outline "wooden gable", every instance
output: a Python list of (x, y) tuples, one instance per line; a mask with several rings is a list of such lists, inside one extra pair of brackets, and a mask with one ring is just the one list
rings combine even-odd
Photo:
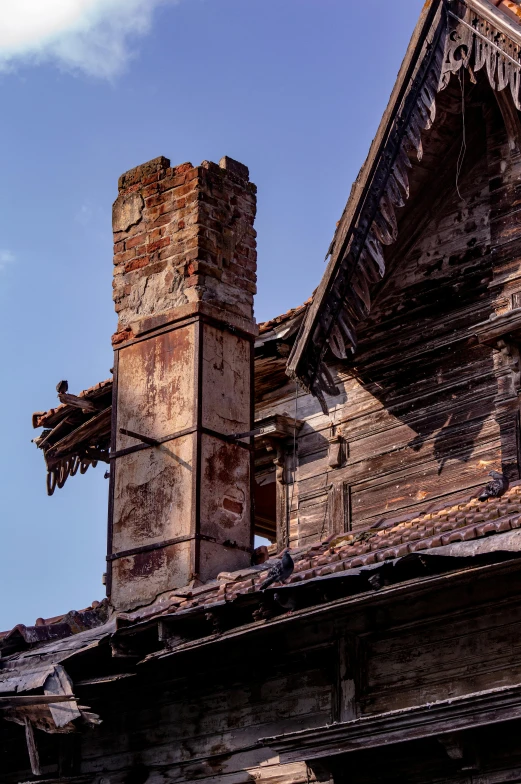
[[(452, 156), (455, 169), (460, 151), (447, 115), (458, 113), (458, 99), (445, 95), (449, 86), (454, 94), (454, 73), (459, 76), (461, 89), (468, 81), (473, 88), (486, 79), (489, 89), (488, 103), (497, 103), (500, 109), (511, 155), (515, 157), (519, 152), (520, 65), (521, 27), (487, 0), (460, 0), (449, 2), (437, 1), (426, 5), (413, 36), (392, 95), (367, 159), (353, 188), (329, 251), (331, 258), (288, 363), (288, 372), (320, 399), (326, 411), (325, 394), (337, 394), (338, 389), (328, 369), (328, 356), (350, 361), (357, 353), (359, 329), (372, 311), (374, 297), (384, 279), (391, 274), (394, 259), (416, 240), (436, 202), (444, 199), (450, 185), (455, 185), (456, 176), (448, 164)], [(463, 103), (471, 109), (468, 90)], [(436, 137), (443, 136), (444, 125), (447, 137), (444, 144)], [(414, 206), (419, 206), (420, 217), (414, 214)]]
[[(520, 477), (519, 376), (519, 326), (521, 322), (521, 276), (519, 86), (521, 28), (487, 0), (428, 4), (414, 35), (396, 87), (368, 159), (357, 180), (332, 244), (329, 267), (309, 309), (288, 363), (288, 372), (322, 404), (323, 420), (310, 402), (299, 402), (298, 417), (307, 420), (299, 441), (298, 496), (290, 528), (300, 543), (340, 530), (363, 530), (469, 500), (485, 482), (490, 469), (502, 470), (512, 481)], [(345, 441), (345, 460), (332, 466), (329, 442), (333, 431)]]

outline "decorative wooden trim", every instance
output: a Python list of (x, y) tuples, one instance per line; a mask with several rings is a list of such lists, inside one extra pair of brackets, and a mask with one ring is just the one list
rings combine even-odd
[(403, 742), (521, 718), (521, 684), (478, 692), (434, 703), (359, 718), (352, 721), (261, 739), (260, 743), (278, 752), (282, 764), (333, 756), (362, 749), (383, 747), (390, 744)]

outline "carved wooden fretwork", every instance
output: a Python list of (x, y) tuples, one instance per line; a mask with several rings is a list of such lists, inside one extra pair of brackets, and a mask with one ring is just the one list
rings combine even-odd
[[(409, 196), (409, 171), (414, 157), (420, 162), (423, 154), (422, 133), (430, 129), (435, 121), (437, 93), (446, 87), (452, 75), (466, 68), (474, 82), (476, 72), (485, 69), (491, 87), (497, 91), (509, 89), (515, 108), (520, 109), (521, 47), (489, 20), (483, 17), (472, 7), (461, 0), (442, 2), (419, 51), (415, 67), (398, 106), (383, 146), (375, 159), (374, 172), (360, 198), (360, 205), (349, 226), (340, 224), (329, 252), (337, 260), (324, 297), (306, 335), (304, 353), (299, 355), (298, 340), (288, 366), (288, 373), (298, 378), (320, 401), (326, 413), (325, 394), (334, 395), (339, 393), (326, 363), (328, 350), (338, 359), (348, 359), (355, 353), (357, 346), (357, 325), (370, 314), (372, 289), (385, 275), (386, 269), (383, 248), (395, 242), (398, 234), (396, 209), (404, 205)], [(517, 113), (513, 108), (507, 112), (503, 106), (503, 116), (517, 122)], [(515, 135), (515, 129), (506, 127), (510, 136)], [(512, 150), (517, 143), (515, 139), (511, 143)]]
[(446, 87), (452, 74), (457, 72), (463, 67), (469, 69), (471, 76), (485, 67), (490, 85), (494, 90), (501, 91), (509, 87), (515, 107), (521, 111), (520, 92), (521, 48), (509, 37), (489, 20), (483, 18), (471, 8), (466, 6), (463, 2), (449, 4), (450, 8), (447, 13), (448, 32), (446, 54), (444, 59), (443, 74), (439, 89)]

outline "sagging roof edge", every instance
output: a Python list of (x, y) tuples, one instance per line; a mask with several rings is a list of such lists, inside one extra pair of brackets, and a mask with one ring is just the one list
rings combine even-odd
[[(0, 669), (0, 718), (22, 724), (29, 709), (37, 712), (30, 718), (34, 726), (49, 733), (78, 731), (78, 724), (85, 726), (100, 724), (104, 718), (82, 704), (86, 697), (76, 695), (77, 687), (105, 686), (137, 674), (141, 666), (182, 654), (253, 635), (274, 632), (284, 626), (319, 618), (323, 613), (340, 612), (390, 601), (430, 590), (437, 585), (447, 585), (447, 578), (453, 578), (455, 586), (464, 584), (479, 575), (488, 580), (492, 574), (498, 579), (519, 570), (519, 558), (521, 554), (521, 530), (513, 538), (512, 533), (490, 538), (500, 540), (491, 547), (485, 542), (478, 553), (467, 555), (466, 542), (448, 546), (446, 555), (423, 552), (397, 559), (394, 563), (385, 562), (344, 575), (343, 580), (372, 579), (385, 569), (399, 568), (401, 562), (419, 565), (427, 563), (431, 570), (426, 577), (384, 586), (384, 590), (369, 586), (359, 595), (351, 593), (337, 599), (314, 604), (300, 611), (241, 625), (226, 631), (186, 642), (177, 642), (171, 647), (164, 631), (168, 627), (169, 617), (160, 615), (117, 631), (114, 618), (103, 627), (78, 635), (76, 640), (68, 640), (38, 649), (38, 653), (5, 660), (6, 669)], [(127, 638), (144, 632), (149, 635), (152, 628), (157, 628), (157, 634), (165, 643), (165, 648), (151, 652), (140, 659), (127, 663), (126, 669), (131, 671), (100, 674), (98, 661), (95, 678), (89, 678), (89, 660), (84, 662), (81, 679), (72, 680), (66, 668), (74, 659), (101, 645), (110, 645), (116, 656), (122, 633)], [(316, 580), (324, 585), (338, 579), (340, 574)], [(55, 682), (53, 688), (49, 688), (49, 678)], [(299, 590), (305, 589), (305, 584), (300, 584)]]
[[(429, 551), (452, 543), (476, 541), (491, 536), (521, 529), (521, 482), (513, 482), (504, 495), (482, 504), (476, 496), (464, 502), (455, 498), (451, 507), (446, 505), (430, 507), (421, 514), (416, 513), (385, 521), (381, 520), (370, 530), (332, 534), (320, 542), (291, 549), (296, 567), (285, 585), (310, 584), (312, 579), (345, 572), (378, 563), (393, 561), (409, 554)], [(0, 633), (0, 649), (4, 658), (10, 654), (44, 644), (47, 650), (54, 640), (63, 640), (61, 644), (74, 645), (72, 638), (84, 630), (103, 627), (108, 619), (117, 617), (118, 627), (129, 626), (164, 614), (191, 618), (211, 607), (234, 606), (234, 599), (240, 594), (250, 609), (255, 610), (255, 603), (259, 604), (259, 587), (264, 579), (264, 572), (274, 565), (273, 559), (235, 572), (222, 572), (215, 579), (201, 585), (189, 585), (185, 588), (159, 595), (156, 601), (131, 611), (114, 616), (105, 600), (81, 612), (72, 612), (45, 620), (40, 617), (34, 627), (17, 626), (10, 632)]]
[[(176, 626), (199, 615), (233, 609), (234, 604), (239, 610), (245, 601), (255, 602), (261, 600), (265, 605), (276, 604), (275, 593), (285, 601), (290, 596), (307, 592), (313, 596), (331, 591), (336, 585), (342, 592), (338, 597), (317, 601), (290, 612), (284, 611), (249, 624), (240, 624), (222, 632), (190, 639), (148, 654), (138, 664), (143, 664), (194, 650), (262, 630), (268, 630), (288, 621), (296, 623), (331, 609), (371, 601), (383, 601), (405, 591), (423, 590), (441, 578), (475, 575), (477, 570), (518, 569), (521, 555), (521, 529), (494, 535), (474, 542), (461, 542), (406, 555), (399, 558), (326, 576), (320, 576), (304, 582), (267, 590), (261, 594), (238, 594), (230, 600), (217, 602), (213, 605), (192, 608), (182, 615), (163, 613), (121, 625), (115, 615), (103, 626), (77, 635), (75, 639), (54, 642), (38, 648), (39, 655), (45, 654), (45, 667), (64, 663), (106, 640), (117, 647), (119, 641), (156, 627), (159, 623)], [(4, 661), (9, 662), (7, 670), (0, 670), (0, 690), (3, 694), (19, 691), (20, 675), (42, 667), (39, 659), (28, 652), (29, 656), (9, 657)], [(12, 679), (13, 689), (8, 688)], [(347, 584), (351, 590), (344, 590)]]
[[(288, 361), (287, 373), (319, 398), (325, 411), (324, 391), (332, 395), (337, 393), (327, 368), (322, 361), (327, 349), (329, 334), (325, 336), (318, 360), (314, 356), (312, 368), (306, 367), (309, 362), (308, 352), (316, 341), (315, 333), (321, 314), (325, 311), (332, 288), (340, 268), (345, 264), (356, 227), (371, 192), (377, 167), (386, 149), (396, 119), (403, 106), (421, 62), (426, 42), (437, 26), (447, 27), (459, 1), (470, 11), (487, 20), (516, 46), (521, 46), (521, 30), (519, 25), (494, 6), (490, 0), (427, 0), (413, 33), (388, 103), (366, 159), (354, 183), (328, 252), (330, 256), (327, 267), (302, 324)], [(368, 234), (373, 229), (377, 218), (370, 218)], [(391, 244), (394, 239), (380, 244)], [(404, 128), (402, 136), (407, 132)], [(321, 371), (324, 377), (320, 378)]]

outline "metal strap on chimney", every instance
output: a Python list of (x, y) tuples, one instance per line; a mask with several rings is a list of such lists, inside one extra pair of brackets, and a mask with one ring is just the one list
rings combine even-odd
[(214, 537), (197, 533), (194, 535), (187, 535), (161, 541), (122, 551), (117, 552), (106, 556), (106, 560), (109, 562), (122, 558), (164, 548), (173, 545), (194, 540), (202, 540), (211, 542), (231, 549), (235, 549), (250, 553), (254, 552), (252, 548), (238, 545), (233, 542), (220, 542)]
[(205, 434), (216, 438), (227, 443), (232, 443), (249, 451), (253, 449), (251, 445), (243, 442), (237, 439), (255, 435), (256, 431), (249, 431), (249, 433), (236, 435), (226, 435), (205, 427), (198, 428), (194, 426), (160, 438), (155, 438), (130, 431), (121, 427), (119, 431), (121, 434), (141, 440), (141, 443), (119, 450), (109, 455), (111, 461), (135, 452), (160, 446), (168, 442), (199, 431)]

